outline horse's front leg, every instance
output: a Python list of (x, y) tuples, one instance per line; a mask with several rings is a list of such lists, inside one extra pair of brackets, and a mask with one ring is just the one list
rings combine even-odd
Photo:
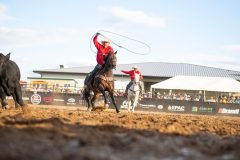
[(94, 93), (94, 95), (91, 100), (92, 109), (93, 108), (95, 108), (95, 101), (97, 97), (97, 94)]
[(131, 104), (132, 104), (131, 101), (131, 95), (128, 91), (127, 102), (128, 100), (128, 112), (130, 112)]
[(98, 88), (101, 93), (102, 93), (104, 100), (104, 106), (105, 108), (107, 103), (108, 105), (107, 101), (108, 103), (107, 98), (104, 87), (101, 85), (99, 85), (99, 88)]
[(115, 108), (117, 113), (119, 113), (120, 112), (118, 107), (117, 106), (114, 96), (114, 94), (112, 90), (110, 93), (109, 93), (112, 100), (112, 102)]
[(131, 101), (129, 97), (128, 99), (128, 112), (130, 112), (131, 105)]
[(129, 90), (128, 92), (127, 100), (128, 102), (128, 112), (132, 111), (131, 110), (132, 104), (132, 99), (131, 101), (132, 94), (131, 96), (132, 92), (131, 94)]

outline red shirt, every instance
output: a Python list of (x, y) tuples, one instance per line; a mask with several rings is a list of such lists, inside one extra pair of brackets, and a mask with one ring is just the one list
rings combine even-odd
[(126, 71), (122, 70), (123, 73), (131, 75), (130, 76), (131, 80), (134, 80), (135, 74), (139, 74), (140, 78), (140, 80), (143, 79), (141, 72), (138, 70), (137, 69), (134, 74), (134, 71), (135, 70)]
[(95, 46), (97, 49), (97, 54), (96, 59), (98, 64), (103, 64), (104, 62), (104, 60), (103, 55), (107, 55), (110, 51), (112, 53), (114, 52), (112, 47), (110, 46), (109, 46), (106, 48), (101, 44), (97, 41), (97, 36), (98, 38), (97, 34), (93, 39), (93, 42)]

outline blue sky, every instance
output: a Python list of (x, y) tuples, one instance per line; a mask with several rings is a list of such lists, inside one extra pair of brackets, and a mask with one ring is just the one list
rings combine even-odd
[[(0, 0), (0, 52), (5, 54), (11, 52), (11, 58), (19, 64), (22, 74), (23, 79), (33, 75), (32, 70), (58, 68), (60, 63), (69, 67), (73, 67), (96, 64), (95, 55), (90, 49), (90, 41), (93, 34), (100, 30), (106, 30), (125, 35), (144, 42), (148, 44), (151, 48), (151, 53), (143, 56), (130, 53), (113, 45), (114, 50), (118, 50), (118, 63), (153, 62), (165, 62), (188, 63), (234, 70), (240, 71), (240, 64), (239, 60), (240, 56), (240, 0), (160, 0), (156, 1), (152, 0), (133, 0), (111, 1), (103, 0), (99, 1), (95, 0), (90, 1), (68, 0)], [(120, 38), (110, 34), (103, 33), (118, 44), (135, 51), (141, 52), (145, 49), (126, 39)]]

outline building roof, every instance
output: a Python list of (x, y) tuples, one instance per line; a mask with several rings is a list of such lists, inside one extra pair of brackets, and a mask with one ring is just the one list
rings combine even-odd
[[(131, 70), (134, 65), (137, 65), (143, 76), (150, 77), (173, 77), (179, 75), (188, 76), (192, 76), (213, 77), (229, 77), (238, 80), (240, 80), (240, 71), (236, 71), (217, 68), (191, 64), (181, 63), (176, 63), (156, 62), (147, 62), (143, 63), (125, 64), (120, 64), (118, 65), (116, 70), (114, 70), (114, 75), (125, 75), (120, 71), (123, 70)], [(76, 74), (85, 74), (90, 72), (95, 67), (93, 66), (85, 66), (85, 67), (63, 68), (54, 69), (38, 70), (32, 71), (35, 73), (40, 73), (38, 74), (47, 73), (58, 73), (65, 74), (69, 73)]]

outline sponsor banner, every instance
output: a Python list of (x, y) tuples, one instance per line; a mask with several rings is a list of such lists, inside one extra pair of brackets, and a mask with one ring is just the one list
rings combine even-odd
[(157, 105), (157, 109), (162, 110), (164, 109), (164, 106), (162, 105)]
[(42, 102), (42, 98), (40, 94), (35, 93), (31, 95), (30, 98), (30, 102), (33, 104), (40, 104)]
[(218, 111), (218, 113), (223, 114), (232, 114), (236, 115), (239, 114), (240, 109), (236, 109), (224, 108), (219, 108)]
[[(136, 107), (146, 109), (153, 108), (157, 108), (161, 110), (163, 109), (163, 106), (161, 105), (155, 106), (157, 105), (151, 104), (143, 104), (139, 102), (138, 102)], [(125, 100), (121, 103), (120, 107), (123, 108), (127, 109), (128, 107), (128, 102), (129, 101)]]
[(36, 92), (32, 94), (31, 93), (29, 97), (29, 101), (33, 104), (52, 104), (54, 100), (53, 97), (54, 96), (50, 93), (46, 93)]
[(45, 96), (41, 99), (43, 99), (44, 104), (51, 104), (53, 101), (53, 96)]
[(55, 99), (52, 101), (57, 102), (64, 102), (64, 100), (62, 99)]
[(197, 113), (197, 112), (200, 113), (214, 113), (214, 108), (212, 107), (206, 107), (200, 106), (202, 107), (192, 106), (192, 110), (190, 111)]
[(149, 104), (144, 104), (138, 103), (138, 106), (141, 108), (156, 108), (158, 106)]
[[(191, 101), (169, 100), (161, 99), (147, 98), (143, 98), (142, 100), (138, 102), (137, 107), (136, 109), (145, 111), (168, 112), (188, 113), (203, 114), (212, 114), (232, 116), (240, 116), (240, 108), (239, 104), (229, 104), (213, 103), (205, 102)], [(78, 94), (64, 93), (55, 93), (45, 92), (47, 93), (38, 92), (32, 93), (34, 92), (24, 92), (23, 97), (27, 97), (29, 98), (29, 102), (33, 104), (43, 104), (66, 105), (71, 105), (75, 106), (82, 105), (82, 106), (87, 104), (86, 103), (82, 96)], [(122, 107), (120, 108), (128, 108), (128, 104), (125, 97), (115, 97), (117, 105)], [(112, 103), (109, 106), (114, 107)]]
[(192, 112), (198, 112), (198, 107), (197, 106), (193, 106), (192, 108)]
[(168, 111), (180, 112), (184, 112), (185, 110), (185, 106), (169, 105), (168, 107)]
[(120, 108), (128, 109), (128, 101), (126, 100), (124, 100), (120, 106)]
[(210, 107), (199, 107), (198, 109), (200, 113), (213, 113), (214, 112), (214, 108)]
[(78, 105), (79, 103), (79, 99), (76, 97), (68, 97), (66, 96), (64, 101), (66, 105)]

